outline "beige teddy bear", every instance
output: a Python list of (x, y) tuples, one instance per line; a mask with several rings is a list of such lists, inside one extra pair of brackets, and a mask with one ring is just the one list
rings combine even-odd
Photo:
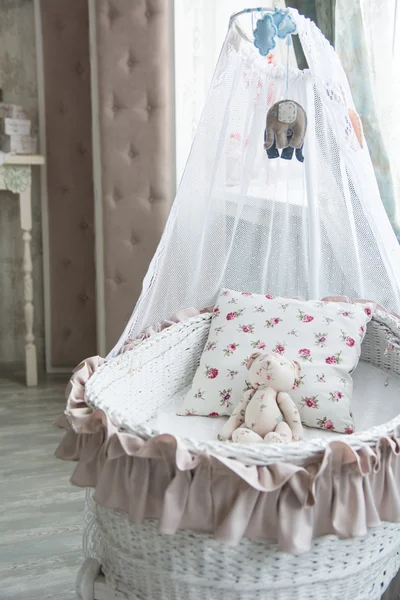
[(299, 411), (287, 391), (293, 389), (300, 374), (301, 366), (295, 361), (291, 361), (277, 353), (264, 353), (256, 352), (250, 358), (247, 363), (251, 388), (245, 392), (241, 400), (235, 408), (230, 418), (224, 425), (217, 439), (224, 440), (232, 439), (236, 443), (256, 443), (260, 442), (283, 443), (302, 440), (303, 428), (300, 420)]

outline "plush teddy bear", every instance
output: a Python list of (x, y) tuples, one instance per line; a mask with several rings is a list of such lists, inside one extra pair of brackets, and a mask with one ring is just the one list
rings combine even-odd
[(300, 374), (301, 366), (295, 361), (291, 361), (277, 353), (266, 353), (256, 352), (248, 359), (249, 380), (252, 387), (246, 391), (229, 419), (224, 425), (217, 439), (224, 440), (232, 439), (236, 443), (257, 443), (262, 441), (272, 443), (283, 443), (302, 440), (303, 430), (298, 410), (287, 391), (293, 389)]

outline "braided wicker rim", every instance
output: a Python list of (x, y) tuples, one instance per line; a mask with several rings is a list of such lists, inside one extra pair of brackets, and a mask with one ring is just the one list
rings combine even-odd
[[(320, 454), (333, 442), (342, 442), (356, 451), (366, 446), (375, 446), (381, 438), (392, 435), (400, 425), (400, 414), (383, 425), (373, 427), (363, 432), (352, 434), (339, 434), (334, 438), (316, 438), (308, 441), (296, 442), (285, 444), (239, 444), (231, 442), (207, 441), (202, 442), (190, 438), (174, 436), (178, 442), (183, 443), (190, 452), (195, 455), (205, 453), (227, 458), (238, 459), (247, 464), (264, 465), (271, 464), (279, 461), (286, 462), (301, 463)], [(211, 323), (212, 314), (204, 314), (176, 324), (161, 332), (141, 342), (136, 348), (105, 363), (95, 372), (97, 376), (112, 363), (115, 370), (123, 372), (127, 366), (128, 360), (132, 360), (132, 352), (137, 356), (145, 352), (147, 360), (139, 366), (151, 361), (152, 349), (172, 336), (180, 336), (184, 338), (193, 330)], [(121, 424), (118, 431), (138, 436), (144, 440), (148, 440), (162, 433), (139, 423), (133, 425), (124, 423), (124, 415), (119, 413), (118, 409), (110, 411), (102, 406), (102, 401), (91, 387), (89, 379), (85, 395), (85, 402), (94, 409), (104, 410), (112, 422)], [(372, 320), (383, 326), (386, 331), (386, 340), (391, 346), (391, 352), (396, 353), (400, 359), (400, 319), (391, 314), (381, 310), (376, 310)], [(130, 370), (135, 370), (130, 363)]]

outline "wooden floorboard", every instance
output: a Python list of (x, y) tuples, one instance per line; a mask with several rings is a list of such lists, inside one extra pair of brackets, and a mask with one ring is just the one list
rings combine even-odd
[(66, 378), (45, 377), (37, 388), (26, 388), (21, 379), (9, 380), (1, 374), (0, 379), (0, 600), (75, 600), (74, 584), (77, 571), (82, 561), (81, 547), (82, 539), (83, 491), (70, 485), (69, 480), (74, 465), (54, 458), (54, 451), (63, 433), (52, 426), (55, 419), (65, 408), (64, 390), (66, 383)]

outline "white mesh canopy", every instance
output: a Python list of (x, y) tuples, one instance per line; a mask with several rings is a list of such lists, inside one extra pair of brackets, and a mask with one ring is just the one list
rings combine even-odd
[(114, 353), (128, 337), (134, 337), (146, 327), (167, 318), (180, 309), (191, 306), (200, 308), (212, 305), (221, 287), (307, 299), (335, 295), (374, 300), (385, 307), (400, 312), (400, 249), (382, 204), (366, 143), (361, 149), (347, 111), (354, 107), (347, 80), (336, 54), (315, 24), (290, 9), (309, 66), (308, 70), (289, 69), (287, 97), (302, 105), (307, 112), (308, 126), (304, 144), (304, 164), (297, 160), (269, 159), (264, 148), (264, 134), (267, 110), (277, 101), (286, 97), (285, 41), (279, 41), (282, 61), (281, 65), (272, 65), (259, 53), (252, 40), (252, 17), (248, 12), (232, 18), (182, 180), (161, 241), (144, 280), (142, 294)]

